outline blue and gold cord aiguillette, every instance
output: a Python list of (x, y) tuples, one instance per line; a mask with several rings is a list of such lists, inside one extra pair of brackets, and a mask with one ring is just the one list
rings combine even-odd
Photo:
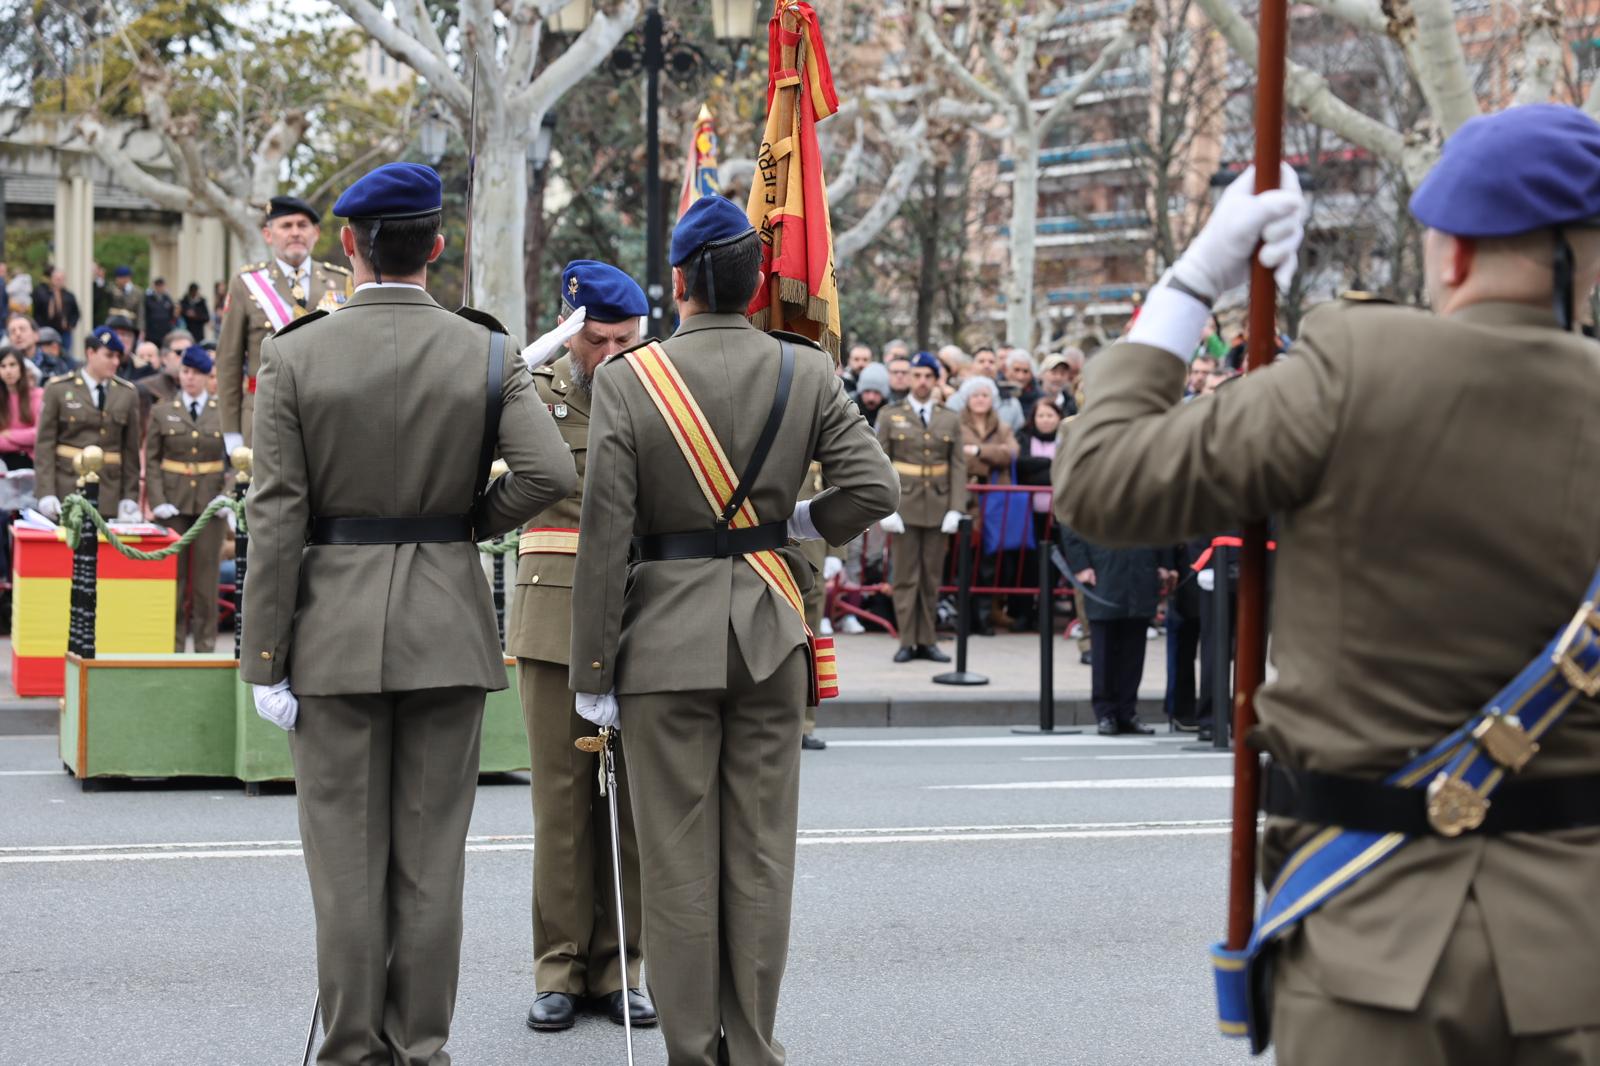
[[(1454, 837), (1481, 827), (1493, 793), (1509, 772), (1520, 771), (1538, 750), (1538, 739), (1555, 726), (1577, 697), (1600, 695), (1600, 575), (1597, 571), (1574, 618), (1517, 677), (1468, 722), (1384, 780), (1391, 787), (1426, 790), (1428, 821), (1439, 836)], [(1235, 952), (1219, 944), (1211, 949), (1218, 996), (1219, 1026), (1225, 1035), (1250, 1037), (1253, 1053), (1261, 1053), (1271, 1041), (1268, 1016), (1269, 967), (1262, 964), (1265, 950), (1311, 913), (1378, 866), (1412, 839), (1409, 835), (1329, 827), (1316, 835), (1289, 858), (1269, 892), (1246, 949)]]

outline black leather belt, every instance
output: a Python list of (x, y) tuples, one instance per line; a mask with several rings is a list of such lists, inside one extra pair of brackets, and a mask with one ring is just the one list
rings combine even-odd
[(724, 558), (780, 548), (788, 542), (787, 521), (782, 521), (734, 530), (723, 526), (711, 530), (643, 535), (633, 539), (633, 546), (640, 560), (646, 562), (711, 558)]
[(312, 519), (309, 543), (313, 545), (366, 545), (474, 542), (473, 527), (470, 514), (449, 515), (373, 516), (317, 516)]
[[(1392, 832), (1421, 837), (1436, 835), (1426, 815), (1426, 790), (1400, 788), (1372, 780), (1303, 770), (1292, 770), (1270, 763), (1262, 779), (1262, 808), (1266, 813), (1315, 824), (1338, 826), (1352, 830), (1386, 833)], [(1543, 832), (1600, 825), (1600, 774), (1509, 780), (1494, 791), (1483, 826), (1472, 833)]]

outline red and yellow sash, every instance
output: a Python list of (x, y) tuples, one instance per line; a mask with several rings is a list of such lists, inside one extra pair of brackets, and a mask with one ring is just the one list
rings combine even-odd
[[(714, 514), (720, 516), (738, 488), (738, 476), (693, 396), (659, 343), (652, 343), (623, 355), (663, 417)], [(800, 615), (807, 638), (813, 678), (812, 701), (838, 696), (838, 679), (832, 637), (816, 637), (805, 623), (804, 599), (784, 559), (774, 550), (764, 550), (741, 555), (759, 577)], [(751, 502), (747, 497), (729, 523), (731, 529), (745, 529), (759, 524)]]

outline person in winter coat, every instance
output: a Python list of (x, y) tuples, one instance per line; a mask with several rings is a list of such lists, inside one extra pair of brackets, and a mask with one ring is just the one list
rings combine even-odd
[[(963, 384), (950, 405), (960, 413), (962, 447), (967, 457), (969, 484), (1012, 484), (1011, 465), (1018, 455), (1018, 446), (1012, 431), (997, 415), (998, 390), (993, 378), (974, 374)], [(1002, 612), (994, 615), (992, 595), (971, 596), (972, 631), (984, 636), (993, 635), (993, 622), (1009, 625), (1012, 620)], [(985, 554), (980, 557), (976, 585), (994, 585), (997, 568), (997, 556)], [(986, 493), (969, 493), (968, 511), (976, 522), (981, 521)]]
[(1172, 572), (1161, 567), (1160, 548), (1107, 548), (1089, 542), (1070, 530), (1065, 530), (1065, 555), (1077, 581), (1086, 588), (1086, 610), (1091, 636), (1092, 703), (1100, 735), (1151, 734), (1155, 731), (1137, 720), (1138, 689), (1144, 666), (1148, 628), (1156, 613), (1164, 583), (1168, 583)]

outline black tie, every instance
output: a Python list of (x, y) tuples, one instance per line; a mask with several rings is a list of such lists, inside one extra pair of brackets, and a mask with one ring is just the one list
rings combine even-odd
[(921, 408), (919, 414), (920, 412), (921, 419), (925, 429), (929, 426), (929, 408)]
[(96, 406), (98, 411), (104, 411), (106, 398), (106, 387), (104, 383), (98, 383), (95, 388), (96, 390)]
[(198, 422), (199, 412), (199, 408), (198, 401), (192, 401), (189, 408), (190, 410), (192, 420)]

